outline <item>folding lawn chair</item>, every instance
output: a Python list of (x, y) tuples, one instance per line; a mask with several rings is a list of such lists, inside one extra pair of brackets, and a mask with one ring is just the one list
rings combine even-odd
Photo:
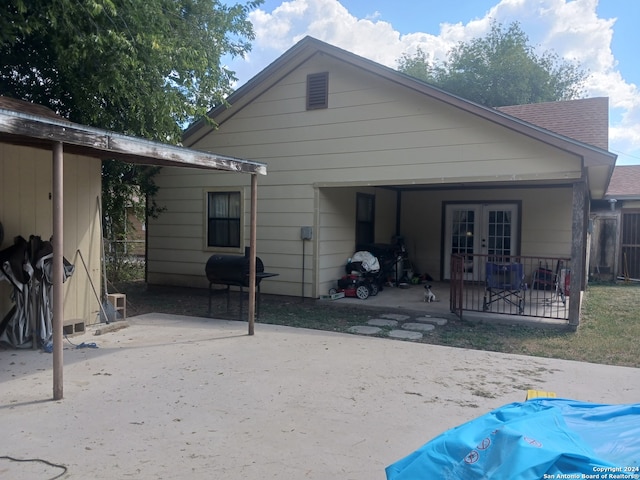
[(564, 283), (565, 279), (562, 275), (563, 271), (568, 271), (563, 268), (564, 263), (562, 259), (559, 259), (556, 266), (555, 272), (553, 276), (553, 293), (550, 302), (558, 301), (562, 302), (563, 305), (566, 304), (566, 300), (565, 287)]
[(486, 262), (486, 281), (483, 308), (484, 311), (489, 311), (496, 302), (502, 302), (502, 309), (497, 309), (502, 313), (512, 313), (512, 306), (516, 306), (518, 314), (524, 314), (525, 298), (525, 292), (524, 271), (522, 263), (502, 263)]

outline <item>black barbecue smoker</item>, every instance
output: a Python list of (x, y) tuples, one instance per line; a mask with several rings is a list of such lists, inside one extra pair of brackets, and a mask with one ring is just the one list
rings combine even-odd
[[(211, 314), (212, 301), (212, 297), (214, 293), (214, 285), (222, 285), (226, 286), (225, 292), (227, 297), (227, 313), (230, 309), (230, 295), (231, 287), (238, 287), (240, 291), (239, 319), (242, 319), (242, 305), (244, 288), (250, 287), (250, 259), (248, 249), (245, 249), (245, 255), (214, 254), (208, 260), (205, 267), (205, 271), (209, 284), (209, 314)], [(256, 256), (256, 316), (259, 317), (260, 295), (260, 284), (263, 279), (276, 276), (279, 274), (264, 272), (264, 264), (260, 258)]]

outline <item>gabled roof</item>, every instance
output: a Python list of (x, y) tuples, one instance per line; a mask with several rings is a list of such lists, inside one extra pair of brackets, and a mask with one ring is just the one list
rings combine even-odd
[(608, 97), (597, 97), (574, 100), (498, 107), (498, 110), (543, 128), (590, 145), (598, 147), (604, 150), (608, 150), (608, 132), (609, 128), (608, 105)]
[[(617, 156), (600, 147), (589, 144), (544, 128), (493, 108), (486, 107), (452, 94), (425, 82), (365, 58), (308, 36), (301, 40), (226, 99), (228, 104), (219, 106), (211, 110), (208, 115), (211, 119), (220, 124), (290, 73), (315, 55), (326, 55), (410, 89), (472, 114), (583, 158), (585, 166), (606, 166), (612, 169)], [(203, 119), (191, 125), (184, 133), (183, 141), (190, 146), (210, 132), (211, 128)]]
[(165, 166), (178, 166), (260, 174), (266, 174), (266, 164), (234, 158), (125, 135), (105, 130), (98, 129), (71, 122), (57, 115), (46, 107), (23, 101), (0, 96), (0, 143), (6, 143), (50, 150), (55, 142), (62, 142), (66, 152), (104, 159), (116, 159), (132, 163)]
[(623, 199), (640, 199), (640, 165), (630, 165), (626, 166), (616, 166), (614, 170), (605, 196), (606, 198)]
[[(425, 82), (347, 51), (310, 37), (305, 37), (227, 98), (227, 104), (221, 105), (211, 110), (208, 115), (215, 123), (222, 125), (230, 118), (292, 72), (316, 56), (321, 55), (343, 63), (350, 68), (361, 70), (424, 96), (426, 98), (438, 101), (513, 131), (580, 158), (587, 169), (587, 180), (592, 198), (602, 198), (610, 179), (617, 156), (604, 148), (604, 143), (599, 140), (596, 145), (584, 141), (584, 136), (577, 139), (567, 135), (567, 130), (561, 133), (543, 127), (496, 109), (483, 106), (452, 94)], [(183, 140), (186, 145), (193, 145), (211, 132), (210, 124), (203, 119), (190, 126), (184, 133)]]

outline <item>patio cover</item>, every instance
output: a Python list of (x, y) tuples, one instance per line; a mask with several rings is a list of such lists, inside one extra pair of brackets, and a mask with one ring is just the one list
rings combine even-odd
[(53, 395), (55, 400), (63, 398), (63, 361), (62, 357), (63, 329), (63, 218), (63, 152), (105, 159), (115, 159), (131, 163), (148, 165), (197, 168), (251, 174), (250, 276), (249, 291), (250, 299), (248, 312), (249, 336), (254, 334), (255, 300), (255, 261), (257, 194), (257, 175), (267, 175), (265, 164), (167, 144), (129, 136), (70, 122), (64, 119), (45, 107), (14, 99), (0, 96), (0, 143), (6, 143), (44, 149), (52, 151), (53, 167), (53, 296)]

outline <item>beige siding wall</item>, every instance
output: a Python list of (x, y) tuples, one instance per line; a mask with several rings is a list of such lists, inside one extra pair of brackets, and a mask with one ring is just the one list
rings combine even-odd
[[(359, 71), (345, 69), (326, 58), (309, 62), (247, 106), (235, 112), (231, 120), (222, 124), (219, 130), (199, 141), (195, 147), (268, 163), (269, 177), (274, 178), (281, 184), (349, 182), (380, 183), (444, 183), (461, 180), (483, 181), (580, 177), (579, 161), (523, 136), (471, 115)], [(305, 111), (306, 74), (329, 70), (329, 109)]]
[[(163, 173), (158, 180), (159, 189), (158, 202), (167, 209), (160, 217), (149, 221), (148, 258), (148, 281), (152, 284), (167, 284), (198, 287), (207, 287), (204, 267), (209, 257), (215, 253), (243, 254), (245, 247), (249, 245), (250, 192), (248, 175), (206, 174), (189, 172), (185, 169), (163, 169)], [(278, 273), (277, 282), (270, 280), (263, 282), (261, 289), (272, 293), (299, 294), (302, 275), (302, 241), (300, 237), (300, 226), (316, 226), (315, 189), (309, 185), (293, 186), (290, 192), (277, 186), (259, 185), (258, 224), (257, 235), (260, 240), (257, 253), (265, 265), (265, 270)], [(206, 191), (216, 188), (231, 189), (241, 188), (243, 196), (244, 224), (244, 242), (239, 249), (215, 249), (206, 247)], [(304, 276), (311, 285), (312, 260), (318, 231), (314, 227), (314, 241), (305, 243), (306, 266), (308, 270)]]
[[(75, 273), (64, 283), (64, 321), (82, 320), (88, 325), (99, 321), (98, 311), (99, 306), (89, 282), (89, 277), (76, 253), (80, 249), (86, 262), (92, 280), (99, 292), (100, 286), (100, 244), (101, 240), (98, 207), (101, 185), (101, 162), (96, 159), (64, 154), (64, 208), (63, 215), (64, 255), (75, 267)], [(50, 197), (52, 190), (52, 152), (43, 150), (0, 144), (0, 221), (4, 225), (5, 237), (0, 249), (5, 249), (13, 243), (13, 238), (19, 235), (28, 240), (31, 235), (39, 236), (44, 240), (49, 240), (52, 234), (52, 201)], [(0, 314), (4, 317), (12, 304), (9, 298), (11, 290), (9, 282), (0, 282)]]
[[(314, 226), (314, 240), (305, 245), (305, 269), (312, 265), (315, 271), (304, 274), (306, 288), (313, 288), (312, 296), (323, 294), (343, 263), (353, 253), (355, 193), (384, 185), (441, 185), (460, 183), (511, 182), (515, 185), (535, 181), (580, 179), (581, 167), (579, 159), (489, 122), (333, 60), (324, 55), (307, 62), (247, 105), (234, 105), (229, 109), (218, 130), (199, 139), (190, 147), (268, 163), (268, 176), (259, 178), (258, 252), (267, 270), (277, 272), (281, 276), (263, 283), (264, 292), (300, 295), (302, 256), (301, 226)], [(244, 186), (246, 219), (244, 237), (248, 245), (248, 179), (246, 175), (164, 170), (157, 182), (161, 188), (158, 200), (168, 211), (149, 225), (149, 282), (205, 286), (204, 265), (212, 252), (204, 248), (204, 215), (203, 188)], [(395, 232), (395, 192), (376, 189), (376, 242), (387, 243)], [(306, 74), (329, 71), (329, 109), (305, 111)], [(438, 260), (429, 260), (430, 254), (421, 254), (421, 262), (431, 269)], [(440, 239), (429, 231), (429, 252)], [(403, 212), (411, 212), (409, 200), (403, 200)]]

